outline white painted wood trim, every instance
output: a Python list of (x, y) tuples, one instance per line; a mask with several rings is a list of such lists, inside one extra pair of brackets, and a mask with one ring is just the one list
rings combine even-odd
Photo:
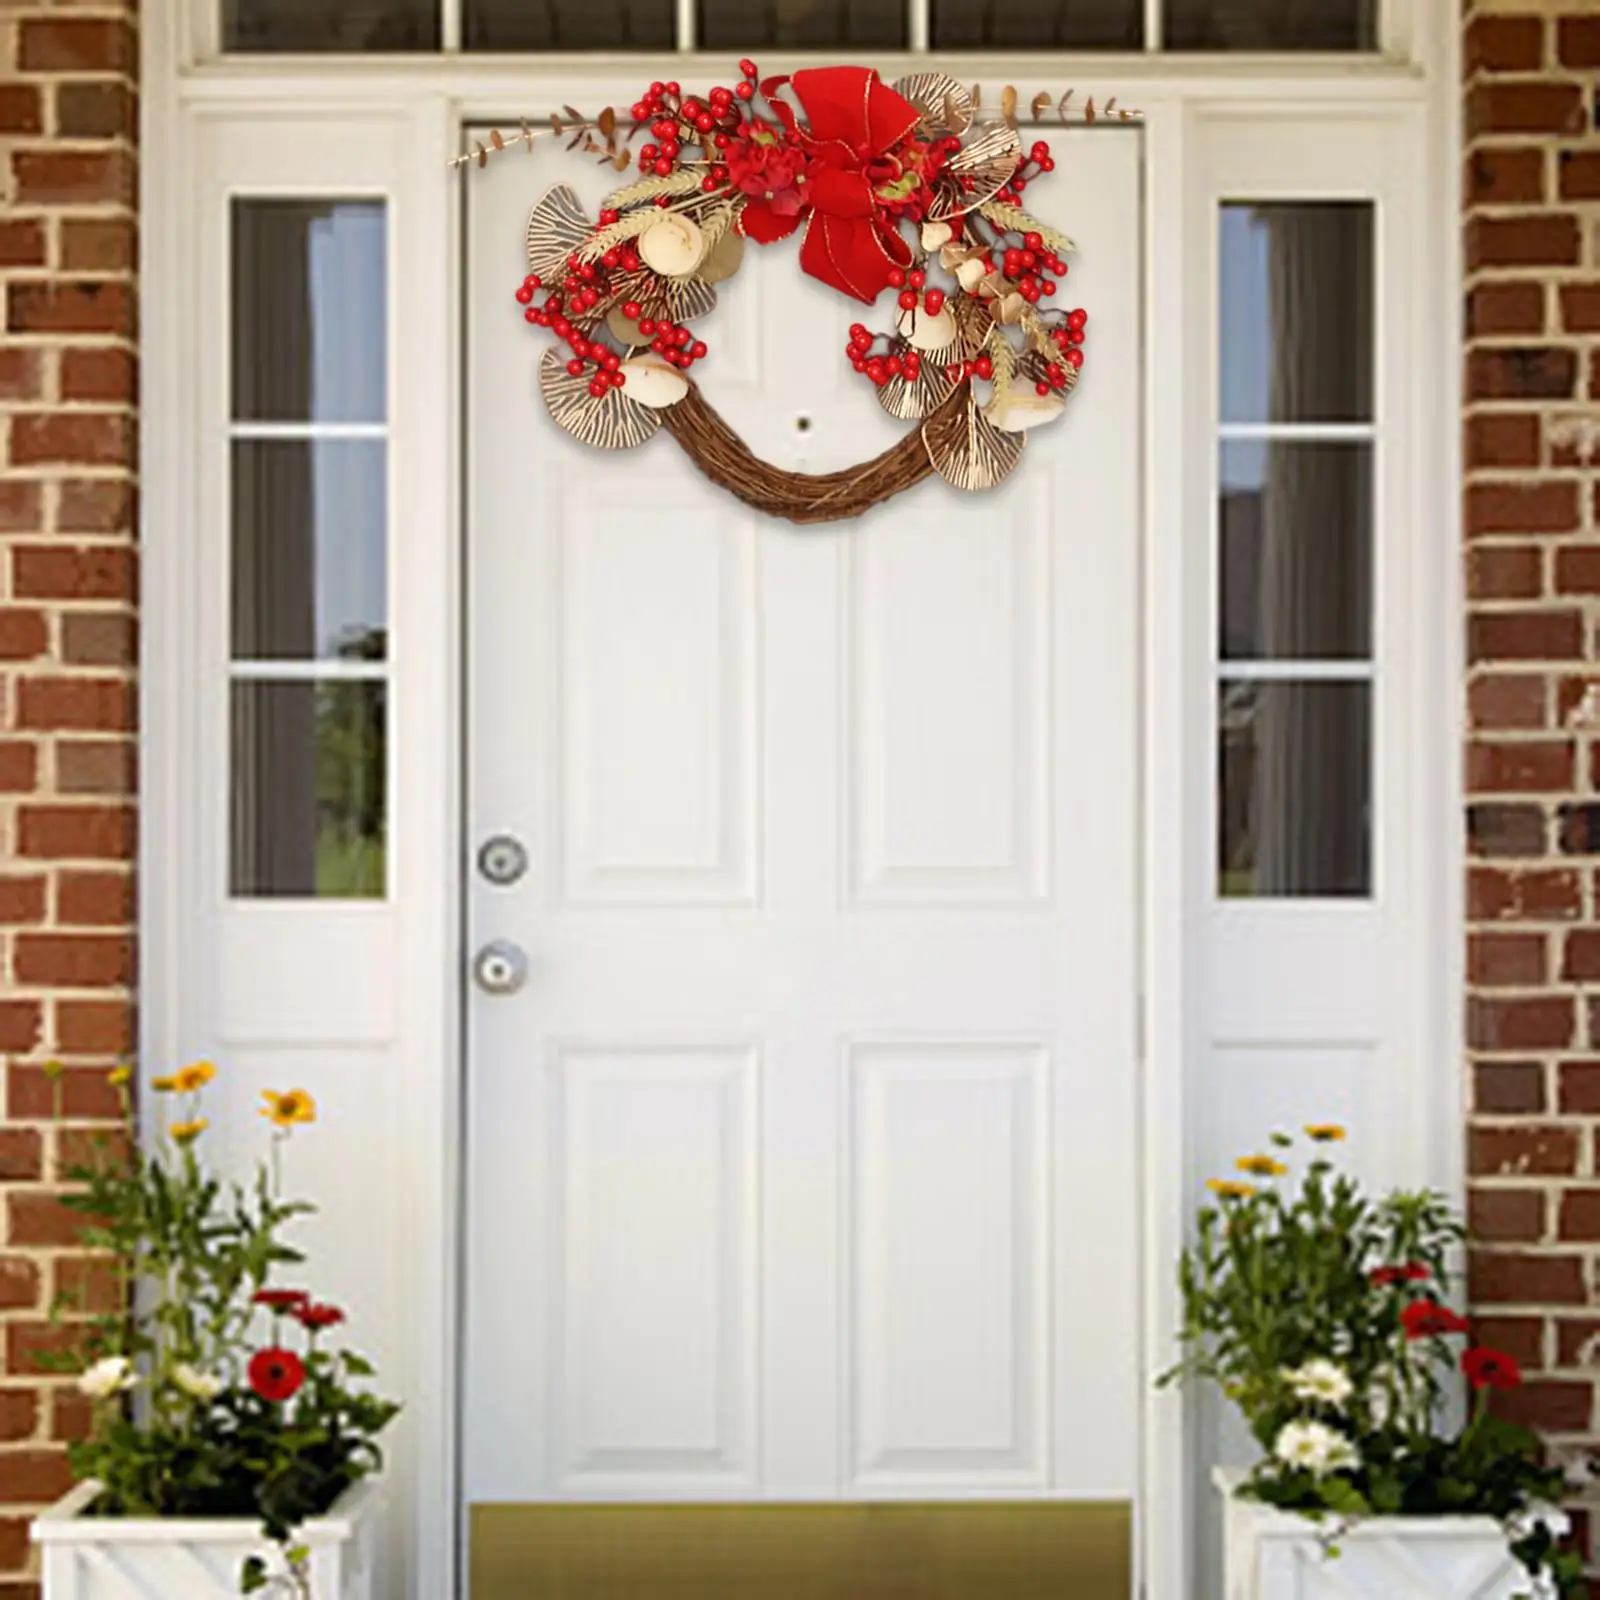
[[(210, 1544), (252, 1543), (261, 1540), (261, 1524), (257, 1519), (210, 1517), (172, 1518), (90, 1516), (86, 1514), (103, 1489), (96, 1479), (83, 1481), (34, 1520), (31, 1537), (41, 1545), (165, 1544), (169, 1543)], [(312, 1547), (352, 1539), (360, 1523), (383, 1503), (381, 1482), (367, 1478), (347, 1491), (327, 1513), (301, 1524), (297, 1535)]]

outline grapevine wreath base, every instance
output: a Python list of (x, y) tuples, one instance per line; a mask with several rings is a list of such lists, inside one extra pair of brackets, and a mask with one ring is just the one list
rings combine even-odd
[[(584, 444), (609, 450), (641, 446), (664, 426), (706, 477), (766, 514), (806, 524), (852, 518), (935, 473), (962, 491), (991, 488), (1020, 461), (1028, 431), (1060, 415), (1082, 365), (1087, 314), (1052, 305), (1072, 243), (1021, 205), (1026, 187), (1055, 166), (1043, 139), (1024, 150), (1011, 103), (999, 120), (980, 120), (973, 94), (945, 74), (921, 73), (889, 85), (863, 67), (818, 68), (763, 80), (747, 60), (738, 85), (685, 96), (676, 83), (653, 83), (632, 107), (632, 128), (624, 136), (616, 112), (550, 120), (550, 130), (620, 171), (638, 163), (639, 178), (609, 196), (592, 222), (572, 188), (558, 184), (534, 206), (527, 228), (528, 274), (515, 294), (527, 322), (556, 336), (540, 363), (539, 388), (553, 420)], [(872, 461), (821, 476), (784, 471), (757, 458), (687, 376), (709, 348), (688, 326), (715, 310), (718, 285), (739, 270), (747, 241), (764, 247), (801, 230), (801, 269), (840, 292), (871, 305), (892, 289), (896, 312), (887, 332), (853, 324), (845, 356), (890, 414), (916, 426)], [(645, 130), (653, 139), (634, 152), (629, 141)]]

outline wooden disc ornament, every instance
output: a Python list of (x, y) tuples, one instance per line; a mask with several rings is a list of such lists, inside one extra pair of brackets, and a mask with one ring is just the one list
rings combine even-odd
[[(962, 491), (992, 488), (1016, 468), (1029, 431), (1058, 417), (1081, 369), (1087, 313), (1054, 305), (1071, 240), (1024, 209), (1023, 193), (1055, 164), (1043, 139), (1026, 149), (1011, 119), (983, 120), (969, 91), (946, 75), (926, 71), (886, 85), (870, 68), (829, 66), (765, 79), (745, 60), (740, 83), (698, 95), (654, 82), (634, 105), (627, 135), (616, 112), (550, 118), (550, 130), (621, 171), (637, 168), (637, 177), (607, 197), (593, 221), (569, 186), (556, 185), (534, 205), (527, 227), (528, 274), (515, 294), (527, 322), (556, 336), (539, 365), (539, 391), (554, 421), (588, 447), (634, 449), (664, 430), (709, 479), (764, 513), (803, 525), (851, 518), (935, 473)], [(895, 313), (886, 331), (854, 323), (844, 355), (890, 415), (914, 425), (900, 441), (870, 461), (820, 476), (780, 470), (757, 457), (705, 398), (689, 374), (710, 353), (696, 326), (717, 307), (717, 286), (738, 271), (749, 244), (768, 246), (799, 232), (801, 270), (867, 305), (892, 291)]]

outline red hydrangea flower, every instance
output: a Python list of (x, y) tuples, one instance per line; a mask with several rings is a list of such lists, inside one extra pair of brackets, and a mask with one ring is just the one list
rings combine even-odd
[(260, 1397), (270, 1402), (284, 1402), (292, 1398), (302, 1386), (305, 1378), (305, 1369), (301, 1358), (293, 1352), (282, 1348), (273, 1347), (262, 1350), (252, 1357), (248, 1367), (248, 1376), (251, 1386)]
[(255, 1304), (271, 1309), (275, 1313), (294, 1312), (308, 1303), (309, 1297), (305, 1291), (285, 1289), (263, 1289), (256, 1292), (253, 1298)]
[(751, 124), (744, 137), (731, 143), (724, 155), (731, 181), (740, 191), (764, 202), (764, 212), (776, 217), (796, 218), (803, 203), (802, 186), (805, 180), (806, 156), (796, 145), (782, 141), (774, 130), (760, 124)]
[(1461, 1360), (1462, 1370), (1474, 1389), (1479, 1390), (1486, 1388), (1511, 1389), (1521, 1385), (1522, 1375), (1518, 1362), (1508, 1353), (1484, 1347), (1475, 1347), (1464, 1351)]
[(335, 1326), (345, 1321), (345, 1313), (337, 1307), (323, 1303), (307, 1303), (296, 1310), (295, 1315), (304, 1327), (313, 1331), (317, 1331)]
[(1409, 1304), (1401, 1311), (1401, 1322), (1407, 1338), (1412, 1340), (1467, 1332), (1467, 1320), (1454, 1311), (1430, 1299), (1420, 1299)]

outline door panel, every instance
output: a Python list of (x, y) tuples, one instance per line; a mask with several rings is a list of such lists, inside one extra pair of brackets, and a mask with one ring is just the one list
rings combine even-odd
[[(553, 149), (493, 162), (468, 185), (469, 852), (502, 833), (528, 847), (528, 872), (508, 886), (473, 875), (467, 911), (471, 946), (507, 938), (527, 952), (528, 982), (515, 994), (470, 996), (465, 1460), (468, 1501), (1045, 1497), (1132, 1500), (1139, 1424), (1137, 1088), (1139, 136), (1127, 130), (1058, 130), (1050, 208), (1081, 244), (1067, 298), (1092, 308), (1090, 363), (1066, 420), (1035, 436), (1013, 481), (972, 498), (932, 481), (853, 523), (804, 532), (761, 519), (699, 478), (665, 434), (631, 454), (587, 453), (544, 417), (534, 377), (545, 336), (524, 327), (513, 299), (525, 213), (549, 182), (570, 181), (595, 202), (606, 176)], [(705, 331), (705, 391), (763, 456), (821, 472), (873, 455), (901, 432), (841, 356), (856, 307), (801, 276), (791, 246), (751, 251)]]

